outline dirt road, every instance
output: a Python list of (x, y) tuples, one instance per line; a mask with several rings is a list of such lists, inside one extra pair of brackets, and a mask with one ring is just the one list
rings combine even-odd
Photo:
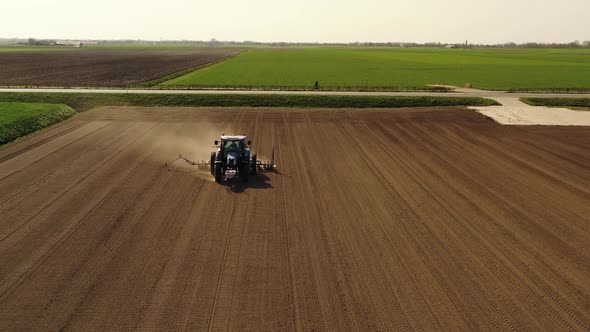
[[(105, 109), (84, 113), (59, 126), (0, 150), (0, 313), (2, 330), (120, 330), (124, 329), (255, 330), (590, 330), (590, 131), (583, 127), (504, 127), (475, 112), (459, 109), (366, 110), (168, 109), (135, 109)], [(171, 172), (163, 164), (180, 153), (206, 160), (215, 136), (222, 132), (248, 133), (261, 159), (266, 159), (274, 143), (280, 173), (264, 174), (246, 186), (230, 187), (215, 184), (206, 173), (180, 164)]]

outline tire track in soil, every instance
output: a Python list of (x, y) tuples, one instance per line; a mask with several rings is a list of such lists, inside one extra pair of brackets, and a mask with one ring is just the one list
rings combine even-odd
[[(217, 310), (214, 329), (244, 330), (254, 325), (263, 330), (272, 330), (283, 329), (288, 325), (289, 307), (286, 289), (288, 288), (287, 277), (288, 268), (280, 257), (284, 250), (284, 244), (281, 240), (283, 232), (282, 226), (278, 221), (279, 207), (277, 203), (277, 193), (265, 184), (263, 176), (273, 177), (272, 184), (276, 178), (273, 174), (267, 173), (258, 178), (253, 178), (243, 186), (252, 188), (244, 192), (247, 197), (240, 201), (240, 205), (244, 205), (244, 223), (238, 232), (240, 240), (231, 248), (231, 252), (235, 252), (235, 263), (229, 266), (234, 266), (233, 282), (228, 282), (226, 295), (218, 304), (219, 309), (223, 303), (224, 310)], [(263, 119), (261, 111), (246, 114), (242, 122), (245, 128), (242, 132), (251, 133), (251, 138), (256, 142), (264, 142), (268, 149), (273, 144), (274, 124)], [(273, 294), (272, 299), (267, 294)]]

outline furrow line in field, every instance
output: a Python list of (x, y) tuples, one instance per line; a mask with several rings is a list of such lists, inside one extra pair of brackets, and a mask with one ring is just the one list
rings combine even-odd
[(213, 321), (215, 316), (215, 312), (218, 299), (219, 292), (221, 287), (221, 282), (223, 278), (223, 273), (225, 266), (225, 260), (227, 256), (231, 237), (230, 236), (231, 231), (234, 220), (234, 214), (237, 208), (238, 202), (238, 198), (234, 197), (231, 211), (230, 220), (226, 233), (225, 238), (225, 244), (222, 257), (217, 279), (213, 303), (211, 307), (210, 314), (208, 331), (212, 331), (213, 327)]
[[(389, 163), (385, 166), (378, 163), (371, 152), (365, 150), (362, 144), (357, 143), (356, 145), (361, 148), (362, 154), (367, 157), (366, 161), (378, 178), (385, 180), (381, 182), (386, 194), (391, 196), (391, 200), (400, 204), (400, 208), (406, 211), (402, 215), (406, 218), (412, 215), (415, 220), (415, 225), (423, 225), (422, 218), (415, 213), (410, 204), (399, 190), (402, 189), (399, 185), (393, 185), (397, 181), (392, 181), (391, 174), (392, 167)], [(416, 251), (416, 257), (421, 257), (420, 259), (430, 272), (429, 274), (434, 278), (437, 275), (433, 269), (436, 266), (424, 259), (430, 257), (432, 252), (443, 252), (447, 250), (443, 247), (436, 249), (432, 249), (430, 253), (422, 251), (421, 247), (428, 239), (418, 240), (424, 236), (422, 235), (415, 236), (420, 233), (416, 233), (412, 236), (409, 228), (402, 223), (398, 225), (400, 226), (405, 235), (401, 238), (411, 240), (411, 245), (400, 245), (404, 248), (409, 247)], [(439, 285), (438, 289), (443, 290), (448, 288), (441, 284), (442, 280), (439, 278), (433, 281), (435, 285)], [(462, 319), (453, 314), (457, 309), (448, 311), (448, 316), (455, 316), (453, 322), (460, 322)], [(374, 130), (365, 125), (368, 137), (374, 136)], [(485, 312), (486, 310), (477, 299), (475, 296), (472, 296), (473, 301)], [(443, 255), (438, 259), (447, 259), (452, 255)], [(397, 211), (391, 215), (399, 214), (404, 211)], [(384, 168), (390, 170), (390, 172), (383, 172)], [(404, 178), (404, 175), (398, 174), (400, 179)], [(466, 287), (461, 287), (459, 291), (463, 291)], [(454, 325), (455, 329), (462, 325)], [(383, 182), (390, 184), (385, 186)], [(452, 299), (448, 298), (449, 302)], [(382, 155), (380, 153), (375, 155)]]
[[(71, 149), (72, 151), (64, 149), (64, 155), (58, 154), (52, 154), (51, 160), (47, 160), (47, 166), (43, 162), (34, 164), (36, 169), (31, 170), (32, 175), (28, 173), (24, 182), (22, 178), (23, 176), (21, 173), (18, 178), (11, 179), (11, 176), (2, 180), (0, 184), (4, 191), (0, 196), (0, 209), (9, 201), (43, 181), (61, 171), (63, 174), (65, 166), (58, 167), (54, 165), (55, 159), (62, 164), (69, 165), (85, 155), (111, 142), (113, 135), (103, 133), (102, 130), (106, 128), (116, 133), (119, 128), (114, 129), (110, 126), (106, 126), (84, 137), (76, 142), (76, 146)], [(101, 136), (105, 135), (110, 138), (104, 140), (97, 140), (97, 136)], [(7, 188), (7, 186), (19, 187), (17, 189)], [(73, 157), (68, 156), (73, 154)], [(12, 183), (8, 182), (12, 180)]]
[[(85, 218), (107, 198), (113, 191), (107, 191), (106, 194), (99, 198), (97, 204), (90, 206), (90, 209), (82, 211), (72, 218), (74, 222), (64, 229), (60, 237), (56, 237), (54, 241), (42, 245), (39, 250), (40, 254), (26, 264), (23, 264), (13, 269), (8, 268), (14, 272), (2, 278), (2, 282), (0, 285), (0, 303), (6, 298), (10, 289), (12, 289), (23, 281), (27, 275), (33, 271), (35, 267), (38, 267), (43, 261), (47, 257), (62, 244), (66, 241), (69, 236), (79, 227), (81, 221)], [(142, 163), (148, 158), (147, 154), (144, 158), (132, 171), (136, 169)], [(46, 249), (42, 251), (41, 249)]]
[[(294, 325), (295, 330), (300, 331), (303, 329), (300, 319), (301, 317), (297, 303), (299, 302), (295, 281), (294, 264), (291, 256), (293, 253), (291, 242), (290, 221), (287, 211), (287, 197), (284, 178), (285, 174), (292, 174), (291, 169), (286, 163), (287, 157), (283, 158), (283, 154), (286, 156), (293, 153), (292, 145), (287, 143), (295, 137), (291, 133), (290, 126), (287, 119), (286, 113), (282, 113), (279, 128), (281, 128), (275, 136), (273, 132), (272, 138), (277, 136), (279, 146), (285, 146), (285, 152), (278, 151), (277, 156), (277, 163), (281, 166), (282, 176), (278, 177), (281, 183), (277, 186), (281, 188), (282, 216), (284, 224), (284, 237), (285, 245), (284, 254), (287, 262), (289, 286), (287, 290), (289, 305), (292, 312), (291, 318)], [(280, 143), (285, 142), (285, 144)]]
[[(299, 304), (303, 310), (304, 319), (308, 325), (314, 328), (332, 330), (336, 329), (334, 320), (331, 315), (328, 291), (325, 278), (332, 276), (324, 274), (323, 269), (329, 266), (319, 261), (327, 259), (323, 240), (322, 219), (320, 210), (315, 200), (309, 204), (305, 204), (299, 209), (295, 208), (294, 212), (303, 214), (302, 219), (308, 221), (308, 225), (302, 225), (301, 235), (308, 250), (312, 251), (304, 258), (307, 270), (302, 268), (300, 273), (304, 274), (305, 284), (301, 286), (303, 293), (302, 297), (313, 303), (314, 308), (306, 307), (306, 303)], [(306, 160), (301, 146), (302, 142), (293, 142), (293, 156), (294, 168), (297, 172), (299, 185), (295, 187), (296, 191), (295, 206), (315, 196), (314, 191), (314, 183), (310, 175), (311, 169), (322, 169), (312, 160)], [(300, 134), (289, 138), (298, 137), (305, 137)], [(300, 127), (301, 123), (296, 123), (296, 127)]]
[[(457, 290), (462, 293), (467, 292), (470, 299), (480, 310), (486, 317), (486, 322), (491, 324), (497, 328), (501, 327), (491, 312), (489, 306), (490, 301), (489, 297), (484, 297), (485, 305), (480, 300), (481, 294), (474, 291), (475, 286), (472, 278), (465, 280), (465, 276), (470, 273), (454, 260), (451, 262), (447, 262), (446, 266), (454, 266), (444, 270), (443, 275), (451, 276), (455, 284), (459, 284)], [(418, 221), (422, 218), (413, 212), (412, 203), (406, 200), (411, 197), (404, 198), (406, 195), (395, 188), (396, 181), (390, 177), (388, 173), (383, 173), (380, 169), (387, 169), (386, 165), (381, 165), (378, 161), (375, 165), (376, 169), (380, 174), (382, 178), (386, 180), (392, 199), (403, 202), (407, 207), (407, 209), (413, 213)], [(389, 151), (381, 148), (383, 154), (389, 155), (393, 162), (401, 168), (407, 176), (412, 179), (411, 183), (419, 183), (420, 177), (414, 172), (402, 161), (400, 157), (393, 154)], [(415, 243), (415, 248), (419, 248), (423, 245), (432, 243), (433, 238), (429, 240), (421, 235), (416, 238), (423, 238), (423, 240)], [(378, 136), (371, 128), (367, 127), (367, 130), (372, 133), (374, 138), (382, 143), (375, 145), (380, 147), (384, 145), (383, 137)], [(441, 253), (451, 249), (441, 245), (439, 248), (429, 251)], [(438, 255), (438, 259), (457, 256), (450, 253), (446, 255)], [(432, 269), (437, 265), (429, 264), (429, 268), (433, 273)], [(427, 226), (422, 222), (415, 224), (419, 226)], [(424, 252), (423, 257), (429, 257), (428, 252)], [(403, 228), (408, 232), (412, 228)], [(408, 238), (413, 240), (413, 237)], [(414, 232), (415, 236), (418, 234)], [(423, 190), (423, 184), (421, 186)]]
[[(91, 203), (86, 205), (82, 210), (72, 217), (68, 219), (61, 230), (57, 230), (57, 234), (46, 240), (44, 244), (33, 243), (29, 244), (37, 249), (28, 251), (22, 249), (27, 243), (23, 243), (20, 238), (16, 238), (15, 234), (16, 230), (11, 233), (12, 241), (7, 236), (0, 244), (0, 255), (8, 257), (13, 257), (11, 251), (24, 252), (33, 252), (29, 260), (21, 262), (15, 260), (11, 263), (5, 264), (5, 270), (0, 272), (0, 298), (3, 298), (7, 290), (18, 280), (30, 270), (42, 257), (47, 255), (56, 243), (65, 239), (73, 228), (77, 225), (81, 218), (91, 211), (96, 205)], [(104, 161), (93, 171), (78, 181), (75, 185), (80, 187), (91, 175), (108, 163), (112, 163), (125, 149), (142, 138), (152, 129), (157, 125), (153, 126), (129, 142), (126, 142), (125, 146), (109, 158)], [(110, 193), (112, 188), (107, 188), (99, 195), (95, 196), (92, 201), (96, 202), (100, 201)], [(149, 156), (149, 152), (139, 158), (139, 163), (134, 165), (131, 170), (135, 169), (135, 167)], [(40, 220), (49, 216), (41, 216), (41, 212), (47, 209), (48, 206), (37, 214)], [(62, 193), (56, 200), (71, 192), (71, 189)], [(22, 225), (18, 230), (23, 230), (21, 237), (25, 235)], [(115, 188), (119, 183), (114, 183)], [(35, 231), (30, 228), (29, 232)], [(42, 241), (44, 239), (36, 239)], [(123, 178), (128, 175), (127, 173)]]
[(56, 152), (75, 143), (78, 139), (82, 138), (95, 131), (107, 125), (107, 122), (93, 122), (86, 126), (82, 126), (65, 135), (60, 135), (56, 138), (42, 145), (43, 149), (33, 148), (25, 152), (18, 155), (18, 158), (12, 158), (0, 163), (0, 181), (7, 177), (19, 172), (42, 159), (46, 158)]
[[(566, 312), (569, 312), (569, 309), (553, 296), (552, 298), (556, 301), (556, 305)], [(532, 276), (530, 274), (528, 280), (537, 280), (536, 276)], [(541, 289), (544, 290), (545, 288), (538, 283), (534, 283)], [(570, 314), (571, 318), (577, 321), (577, 317)], [(559, 319), (560, 316), (556, 311), (552, 310), (550, 311), (553, 311), (555, 315), (556, 314)], [(465, 220), (462, 224), (468, 225), (469, 223)], [(513, 267), (515, 268), (519, 268), (519, 265), (514, 264)], [(459, 213), (455, 211), (455, 212), (456, 217), (461, 215)], [(480, 233), (474, 230), (474, 235)], [(430, 152), (436, 154), (435, 150)], [(406, 134), (410, 135), (410, 133), (406, 131)], [(412, 134), (417, 131), (415, 129), (412, 133)], [(485, 239), (481, 239), (486, 243)], [(566, 321), (561, 318), (561, 320), (565, 322)], [(449, 206), (448, 208), (452, 209), (453, 208)], [(400, 128), (400, 130), (406, 130), (401, 128)], [(421, 133), (421, 134), (426, 135), (425, 133)], [(439, 200), (442, 199), (439, 196)]]
[[(585, 211), (574, 211), (560, 207), (558, 211), (549, 211), (549, 215), (542, 210), (547, 201), (552, 201), (557, 197), (562, 197), (564, 193), (559, 188), (565, 183), (553, 179), (554, 186), (550, 186), (547, 182), (547, 178), (534, 172), (533, 180), (526, 164), (513, 161), (513, 157), (493, 142), (476, 137), (473, 133), (456, 128), (462, 132), (462, 137), (468, 137), (467, 142), (457, 149), (478, 151), (479, 160), (494, 160), (494, 164), (502, 175), (497, 177), (495, 182), (485, 188), (490, 191), (497, 190), (503, 192), (505, 197), (498, 197), (514, 210), (518, 210), (522, 217), (531, 214), (535, 215), (540, 221), (552, 218), (563, 220), (586, 220), (581, 214), (585, 214)], [(529, 212), (511, 200), (507, 194), (516, 195), (515, 190), (523, 190), (523, 188), (530, 188), (534, 185), (537, 190), (527, 190), (526, 194), (528, 201), (536, 204), (537, 208)], [(566, 245), (555, 232), (543, 226), (541, 222), (528, 223), (529, 226), (541, 231), (545, 235), (550, 234), (552, 242), (561, 242), (554, 248), (559, 249)], [(548, 226), (574, 228), (578, 236), (588, 235), (581, 224), (571, 223), (544, 223)], [(576, 195), (572, 195), (561, 204), (571, 205), (571, 200), (580, 200)], [(577, 210), (587, 210), (590, 214), (590, 209), (582, 204), (572, 205)], [(580, 256), (576, 253), (577, 259), (586, 260), (589, 258)], [(480, 172), (482, 168), (474, 167), (472, 172)], [(542, 183), (545, 190), (539, 190), (539, 183)], [(468, 160), (464, 163), (475, 163), (476, 161)], [(491, 185), (498, 188), (488, 189)], [(498, 156), (507, 156), (499, 159)], [(486, 149), (481, 149), (482, 145)], [(566, 256), (572, 254), (568, 252)]]
[[(61, 136), (69, 134), (69, 133), (89, 124), (89, 122), (81, 121), (83, 122), (73, 121), (64, 121), (40, 133), (29, 136), (18, 141), (18, 144), (10, 145), (0, 150), (0, 164), (19, 155), (44, 144)], [(20, 146), (24, 145), (24, 147)]]
[[(148, 213), (150, 205), (141, 203), (149, 202), (153, 203), (158, 197), (160, 188), (164, 188), (171, 175), (162, 173), (149, 167), (148, 156), (102, 203), (92, 212), (87, 215), (86, 220), (76, 231), (66, 245), (75, 246), (77, 242), (87, 237), (90, 243), (94, 243), (94, 250), (86, 252), (86, 259), (73, 268), (72, 277), (82, 284), (75, 294), (76, 298), (72, 299), (69, 312), (63, 316), (60, 329), (75, 328), (76, 322), (84, 316), (85, 308), (90, 305), (106, 281), (110, 279), (110, 266), (127, 253), (124, 246), (137, 240), (136, 231)], [(99, 227), (93, 225), (92, 220), (98, 220), (103, 221)], [(128, 193), (122, 190), (129, 189)], [(57, 292), (56, 297), (61, 298)], [(102, 255), (97, 255), (98, 251)], [(138, 181), (141, 185), (137, 185)]]
[[(389, 214), (389, 218), (393, 217), (391, 213), (380, 205), (373, 206), (373, 199), (370, 199), (357, 208), (363, 210), (363, 206), (367, 206), (367, 212), (371, 213), (374, 217), (375, 223), (378, 228), (377, 233), (372, 235), (367, 233), (368, 239), (380, 236), (377, 234), (383, 234), (389, 244), (390, 248), (396, 252), (397, 258), (402, 256), (395, 247), (411, 248), (411, 246), (406, 246), (391, 238), (393, 234), (390, 227), (389, 230), (382, 221), (388, 219), (385, 215)], [(351, 148), (357, 152), (352, 155), (364, 156), (366, 157), (354, 162), (353, 164), (366, 165), (362, 168), (366, 171), (356, 174), (353, 178), (367, 178), (366, 172), (369, 171), (375, 174), (375, 179), (380, 178), (380, 173), (377, 168), (378, 166), (374, 165), (366, 156), (373, 153), (366, 151), (364, 140), (357, 138), (364, 136), (361, 134), (366, 134), (366, 137), (372, 137), (369, 132), (365, 133), (361, 130), (357, 131), (357, 135), (351, 136), (353, 144), (347, 144), (345, 148), (346, 150), (350, 150)], [(434, 286), (432, 290), (436, 289), (437, 293), (433, 295), (432, 291), (428, 294), (422, 294), (423, 299), (429, 299), (433, 301), (451, 301), (444, 296), (441, 299), (442, 288), (435, 286), (439, 284), (435, 280), (425, 281)], [(420, 317), (431, 322), (438, 324), (442, 323), (436, 319), (436, 315), (431, 306), (427, 304), (426, 308), (418, 311), (423, 313), (430, 312), (431, 316), (430, 318)], [(461, 320), (455, 314), (456, 310), (453, 311), (448, 311), (444, 314), (449, 317), (453, 317), (452, 321), (456, 322)], [(380, 192), (379, 188), (385, 189), (383, 185), (375, 183), (375, 192)], [(418, 275), (423, 276), (424, 272), (417, 272), (407, 271), (412, 275)], [(359, 186), (357, 190), (352, 190), (351, 193), (362, 193), (362, 187)], [(348, 132), (351, 130), (342, 124), (340, 126), (344, 132)], [(431, 326), (426, 328), (433, 329), (437, 329), (444, 328), (440, 325), (436, 326)], [(444, 327), (452, 330), (453, 329), (461, 328), (457, 325)], [(359, 118), (353, 115), (349, 115), (357, 122), (363, 122)], [(419, 266), (425, 266), (423, 260), (421, 260), (423, 265), (415, 265), (411, 268), (415, 270)], [(373, 295), (375, 297), (381, 297), (384, 292), (379, 292)], [(380, 249), (375, 253), (369, 255), (374, 256), (385, 249)], [(357, 199), (364, 199), (364, 195), (361, 194)], [(397, 311), (395, 309), (391, 308), (387, 312)], [(365, 243), (378, 243), (375, 241), (370, 241), (370, 240)], [(421, 283), (419, 280), (413, 280), (416, 284)], [(380, 210), (382, 215), (375, 215)], [(415, 257), (418, 257), (415, 250), (413, 249)], [(394, 217), (393, 222), (399, 222)], [(400, 205), (397, 209), (404, 209)], [(386, 261), (385, 257), (381, 257), (382, 260)], [(386, 329), (390, 329), (395, 328), (390, 326)], [(432, 277), (432, 273), (427, 275)], [(349, 187), (353, 188), (352, 183)], [(389, 168), (391, 172), (394, 169)], [(387, 191), (383, 194), (387, 195)], [(422, 293), (422, 289), (418, 291)], [(397, 200), (391, 202), (397, 202)]]
[[(481, 242), (475, 242), (470, 240), (471, 236), (478, 237), (482, 235), (481, 231), (469, 226), (469, 221), (465, 219), (455, 206), (448, 204), (446, 200), (440, 195), (441, 189), (434, 190), (436, 187), (423, 181), (422, 188), (429, 193), (430, 197), (440, 206), (452, 217), (450, 220), (455, 220), (460, 225), (467, 225), (470, 233), (463, 241), (466, 243), (472, 242), (471, 248), (478, 248), (478, 243), (486, 243), (486, 238), (482, 237)], [(515, 327), (510, 319), (508, 319), (507, 314), (498, 307), (497, 300), (493, 302), (488, 301), (489, 305), (510, 329), (515, 329)], [(397, 128), (398, 137), (400, 137), (399, 133), (402, 132), (409, 138), (413, 138), (418, 133), (427, 137), (426, 129), (416, 127), (411, 130), (404, 128)], [(422, 164), (418, 155), (416, 159), (417, 163), (426, 169), (422, 172), (432, 174), (433, 177), (438, 178), (437, 170), (430, 167), (428, 163)], [(484, 280), (481, 278), (475, 278), (473, 273), (467, 275), (471, 280), (473, 285), (480, 294), (484, 291), (479, 284)], [(435, 156), (437, 151), (428, 147), (428, 140), (422, 140), (411, 143), (415, 146), (422, 146)], [(486, 255), (482, 253), (479, 260), (483, 263), (486, 259)], [(439, 178), (440, 181), (448, 186), (450, 182), (447, 183), (444, 178)], [(440, 157), (445, 161), (445, 156)], [(505, 293), (510, 293), (505, 288)], [(411, 167), (415, 170), (420, 168)]]
[[(345, 165), (359, 165), (359, 167), (346, 167), (347, 174), (343, 181), (349, 189), (344, 191), (338, 187), (334, 189), (339, 192), (342, 198), (350, 199), (349, 202), (337, 204), (345, 206), (343, 214), (351, 214), (355, 210), (362, 213), (364, 222), (360, 231), (353, 228), (345, 232), (351, 244), (351, 248), (362, 249), (357, 256), (364, 257), (379, 257), (380, 253), (389, 250), (393, 250), (396, 258), (402, 257), (398, 249), (399, 244), (393, 239), (394, 233), (390, 233), (383, 225), (382, 220), (392, 216), (378, 206), (373, 205), (373, 201), (382, 194), (376, 187), (371, 197), (361, 193), (365, 190), (357, 181), (348, 181), (352, 179), (361, 179), (372, 172), (377, 175), (373, 166), (366, 157), (370, 152), (365, 150), (366, 133), (359, 131), (353, 136), (348, 136), (350, 141), (339, 140), (337, 155), (343, 156), (347, 155), (351, 159), (346, 161)], [(394, 290), (397, 306), (388, 299), (392, 286), (403, 284), (403, 280), (393, 280), (384, 273), (384, 267), (390, 266), (402, 265), (403, 269), (411, 273), (406, 265), (399, 260), (391, 260), (387, 257), (380, 257), (380, 264), (372, 264), (360, 269), (364, 280), (363, 285), (374, 284), (380, 285), (375, 289), (371, 288), (363, 291), (372, 294), (366, 301), (373, 302), (376, 311), (380, 313), (383, 327), (388, 330), (401, 328), (404, 323), (396, 317), (396, 325), (388, 325), (386, 318), (393, 312), (403, 312), (404, 308), (408, 308), (406, 301), (399, 291)], [(433, 329), (437, 322), (412, 318), (422, 326), (418, 327), (410, 320), (411, 325), (404, 328), (420, 328)], [(415, 311), (432, 312), (429, 306), (420, 300), (413, 306)], [(337, 126), (345, 137), (350, 131), (341, 121), (337, 121)], [(385, 244), (374, 239), (385, 238)], [(406, 312), (406, 317), (414, 317), (411, 313)], [(352, 245), (352, 239), (356, 240), (356, 245)], [(359, 121), (355, 116), (351, 116), (355, 121)], [(357, 151), (351, 154), (351, 149)], [(424, 326), (425, 321), (430, 326)], [(356, 238), (362, 235), (365, 238)], [(380, 302), (374, 302), (378, 298)], [(336, 116), (333, 112), (332, 117)]]
[[(101, 168), (103, 165), (122, 151), (129, 145), (125, 140), (116, 140), (118, 138), (136, 134), (133, 130), (128, 130), (130, 133), (126, 131), (119, 136), (115, 136), (105, 140), (107, 142), (115, 140), (116, 145), (110, 147), (111, 149), (122, 146), (118, 153), (112, 154), (106, 149), (104, 155), (100, 154), (98, 155), (88, 154), (89, 160), (80, 160), (80, 165), (73, 163), (66, 166), (54, 173), (55, 177), (39, 183), (35, 186), (30, 187), (28, 193), (21, 195), (12, 205), (4, 206), (12, 202), (10, 201), (3, 202), (0, 206), (0, 211), (8, 218), (10, 218), (10, 223), (4, 224), (0, 232), (0, 243), (16, 231), (45, 210), (64, 195), (72, 188), (77, 185), (86, 178)], [(82, 172), (75, 172), (76, 167), (82, 168)], [(82, 173), (82, 175), (77, 177), (69, 174), (77, 174)], [(20, 210), (19, 205), (24, 205)], [(59, 189), (53, 189), (57, 185)], [(33, 204), (35, 208), (29, 208)]]

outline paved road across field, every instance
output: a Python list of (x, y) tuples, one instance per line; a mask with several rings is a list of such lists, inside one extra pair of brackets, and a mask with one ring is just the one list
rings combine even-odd
[(489, 98), (493, 99), (505, 97), (521, 98), (526, 97), (552, 97), (575, 98), (590, 98), (590, 94), (571, 94), (549, 93), (511, 93), (499, 91), (490, 91), (471, 89), (458, 88), (456, 92), (449, 93), (441, 92), (350, 92), (328, 91), (283, 91), (261, 90), (167, 90), (145, 89), (132, 89), (128, 90), (122, 89), (68, 89), (46, 88), (34, 89), (36, 88), (0, 88), (0, 92), (21, 92), (44, 93), (103, 93), (158, 94), (269, 94), (326, 95), (380, 96), (465, 96)]

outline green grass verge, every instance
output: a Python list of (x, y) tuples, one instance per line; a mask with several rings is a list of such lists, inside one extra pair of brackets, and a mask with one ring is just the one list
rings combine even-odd
[(590, 88), (590, 49), (567, 50), (559, 49), (451, 49), (429, 48), (283, 48), (251, 49), (228, 61), (204, 68), (162, 83), (161, 86), (178, 87), (224, 86), (277, 87), (311, 88), (316, 80), (320, 86), (331, 91), (349, 87), (356, 89), (428, 89), (427, 84), (446, 84), (460, 86), (470, 82), (475, 88), (494, 90), (581, 91)]
[[(317, 89), (313, 86), (298, 86), (250, 85), (198, 85), (194, 84), (188, 85), (172, 85), (167, 83), (167, 80), (157, 80), (161, 82), (154, 84), (150, 81), (145, 84), (130, 87), (150, 88), (150, 87), (161, 90), (247, 90), (254, 91), (258, 90), (275, 91), (325, 91), (348, 92), (352, 91), (357, 92), (453, 92), (452, 88), (428, 86), (420, 87), (411, 87), (407, 86), (403, 87), (385, 86), (321, 86)], [(180, 77), (185, 74), (174, 75)]]
[(131, 94), (63, 93), (10, 93), (0, 93), (0, 102), (23, 102), (56, 103), (65, 104), (81, 112), (100, 106), (131, 106), (188, 107), (206, 106), (213, 107), (290, 107), (313, 108), (389, 108), (412, 107), (463, 106), (479, 106), (498, 105), (494, 100), (474, 97), (406, 97), (370, 96), (337, 96), (315, 95), (268, 95), (246, 94)]
[(72, 116), (77, 113), (73, 109), (65, 105), (55, 104), (27, 103), (0, 102), (0, 145), (10, 142), (16, 139), (64, 120)]
[(530, 105), (535, 106), (561, 107), (579, 107), (590, 108), (590, 98), (521, 98), (521, 101)]

